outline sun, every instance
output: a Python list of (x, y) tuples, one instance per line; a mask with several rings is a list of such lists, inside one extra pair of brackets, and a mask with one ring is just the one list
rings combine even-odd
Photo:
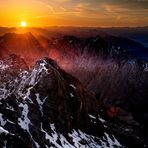
[(27, 27), (27, 22), (26, 21), (22, 21), (20, 24), (21, 27)]

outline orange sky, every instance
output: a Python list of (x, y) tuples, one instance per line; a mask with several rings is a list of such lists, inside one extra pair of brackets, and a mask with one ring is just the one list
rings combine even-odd
[(148, 0), (91, 0), (36, 0), (0, 0), (0, 26), (13, 27), (20, 26), (20, 21), (26, 21), (29, 27), (33, 27), (54, 26), (96, 26), (100, 27), (125, 26), (148, 26)]

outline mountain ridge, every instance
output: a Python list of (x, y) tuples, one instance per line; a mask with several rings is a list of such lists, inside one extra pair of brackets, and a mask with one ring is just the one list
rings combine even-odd
[[(105, 129), (102, 124), (97, 118), (98, 114), (97, 108), (98, 108), (95, 98), (81, 86), (82, 84), (77, 80), (61, 70), (53, 60), (46, 58), (45, 59), (38, 61), (34, 67), (30, 72), (25, 69), (15, 79), (11, 81), (7, 80), (3, 85), (7, 84), (5, 88), (1, 89), (0, 110), (0, 142), (2, 146), (11, 147), (21, 146), (22, 147), (56, 147), (63, 147), (67, 146), (72, 148), (75, 147), (94, 147), (111, 145), (116, 145), (121, 146), (114, 136), (109, 136), (107, 131), (103, 134)], [(16, 86), (14, 87), (6, 87), (9, 85)], [(4, 93), (2, 98), (2, 91), (6, 92)], [(5, 71), (7, 69), (1, 69)]]
[[(148, 87), (147, 74), (148, 68), (146, 60), (137, 57), (132, 54), (126, 49), (115, 44), (112, 44), (112, 40), (116, 43), (119, 38), (114, 37), (110, 40), (111, 35), (106, 39), (100, 36), (92, 37), (85, 39), (74, 36), (65, 36), (57, 38), (48, 39), (44, 37), (35, 37), (31, 33), (21, 34), (10, 34), (4, 35), (4, 40), (0, 39), (1, 43), (0, 53), (6, 49), (9, 51), (2, 55), (1, 53), (0, 64), (0, 113), (1, 111), (0, 120), (1, 125), (0, 130), (2, 134), (0, 144), (5, 145), (5, 139), (8, 143), (6, 144), (16, 146), (17, 141), (25, 147), (37, 147), (41, 146), (46, 147), (66, 147), (65, 143), (70, 147), (89, 146), (87, 147), (108, 146), (131, 147), (136, 146), (143, 147), (144, 144), (147, 144), (147, 112), (147, 85)], [(49, 58), (41, 58), (46, 55)], [(90, 145), (87, 143), (93, 141)], [(26, 50), (26, 54), (22, 49)], [(19, 139), (19, 135), (23, 138)], [(25, 134), (25, 142), (23, 139)], [(40, 56), (40, 51), (43, 52)], [(17, 134), (13, 135), (15, 131)], [(14, 143), (11, 142), (13, 138)]]

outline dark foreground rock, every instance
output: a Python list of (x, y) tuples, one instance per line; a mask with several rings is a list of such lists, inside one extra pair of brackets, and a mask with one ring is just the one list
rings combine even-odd
[[(0, 84), (0, 145), (3, 147), (13, 147), (11, 148), (19, 147), (30, 148), (65, 147), (73, 148), (74, 147), (89, 147), (93, 148), (104, 147), (125, 147), (123, 146), (131, 147), (138, 144), (138, 147), (144, 147), (143, 141), (137, 132), (133, 133), (133, 127), (127, 126), (121, 122), (114, 124), (111, 122), (103, 120), (99, 115), (99, 107), (96, 99), (93, 94), (88, 91), (79, 81), (64, 71), (52, 60), (48, 58), (37, 61), (35, 65), (29, 70), (24, 61), (18, 57), (13, 55), (10, 59), (13, 61), (13, 69), (12, 66), (12, 62), (6, 62), (7, 60), (3, 59), (0, 68), (1, 75), (0, 76), (1, 81)], [(136, 140), (132, 137), (136, 135)], [(123, 127), (127, 127), (126, 131)], [(139, 129), (138, 125), (135, 126)]]

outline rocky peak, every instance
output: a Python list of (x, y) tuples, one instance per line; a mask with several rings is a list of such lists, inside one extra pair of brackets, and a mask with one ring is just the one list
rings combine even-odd
[(14, 78), (15, 78), (23, 71), (28, 71), (29, 69), (25, 61), (23, 60), (25, 59), (19, 58), (21, 57), (14, 55), (16, 54), (12, 54), (10, 55), (5, 58), (1, 58), (0, 63), (0, 85), (9, 81), (14, 80)]
[[(42, 60), (37, 61), (35, 65), (30, 70), (26, 69), (23, 71), (19, 71), (11, 80), (3, 83), (3, 89), (1, 85), (0, 96), (0, 143), (2, 147), (14, 147), (18, 146), (25, 147), (66, 147), (64, 146), (73, 147), (77, 147), (86, 145), (96, 147), (101, 144), (106, 145), (107, 143), (112, 144), (120, 145), (118, 141), (114, 138), (110, 138), (106, 132), (105, 136), (103, 133), (104, 129), (102, 123), (97, 119), (98, 113), (98, 107), (95, 99), (93, 95), (85, 89), (81, 83), (76, 79), (62, 70), (52, 59), (45, 58)], [(13, 55), (8, 58), (4, 61), (10, 60), (10, 63), (20, 60), (21, 61), (18, 57)], [(101, 135), (109, 142), (101, 142), (101, 139), (98, 137), (96, 142), (95, 137)], [(96, 131), (92, 130), (92, 127), (96, 128)], [(82, 143), (82, 136), (84, 140)], [(10, 66), (6, 68), (10, 69)], [(5, 73), (6, 75), (9, 73)]]
[[(96, 99), (93, 94), (86, 89), (78, 80), (69, 74), (59, 67), (55, 61), (49, 58), (44, 58), (37, 61), (33, 67), (29, 69), (27, 68), (22, 68), (23, 64), (19, 64), (20, 68), (14, 69), (16, 70), (15, 75), (11, 75), (11, 79), (8, 77), (7, 81), (2, 82), (0, 86), (0, 145), (3, 147), (17, 147), (19, 146), (27, 148), (33, 147), (37, 148), (42, 147), (58, 147), (56, 148), (69, 147), (71, 148), (76, 147), (95, 147), (93, 148), (102, 147), (123, 147), (114, 135), (108, 124), (104, 123), (107, 122), (99, 116), (99, 107)], [(5, 61), (10, 60), (9, 65), (12, 63), (16, 63), (14, 66), (18, 64), (16, 61), (23, 63), (23, 60), (17, 56), (11, 54), (11, 56), (2, 60)], [(12, 66), (8, 66), (7, 68), (8, 72)], [(6, 77), (9, 73), (5, 73)], [(122, 135), (118, 140), (122, 139)], [(133, 143), (136, 143), (138, 141), (133, 141)], [(142, 143), (141, 141), (140, 145), (141, 147)]]

